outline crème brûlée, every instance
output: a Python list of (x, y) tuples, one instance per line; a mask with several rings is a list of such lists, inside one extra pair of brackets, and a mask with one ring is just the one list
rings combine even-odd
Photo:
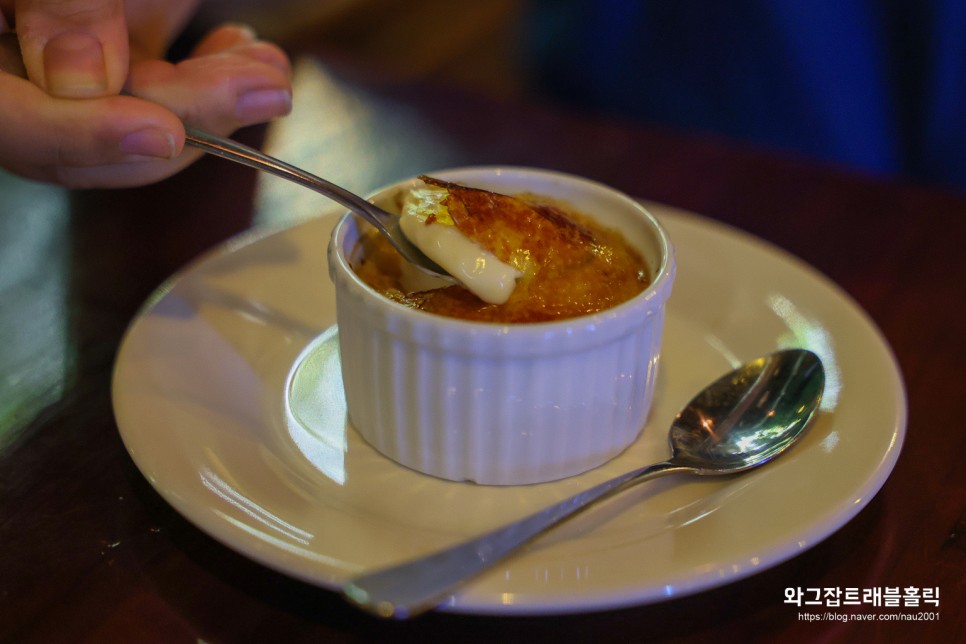
[(560, 201), (532, 193), (505, 195), (422, 176), (423, 184), (399, 197), (403, 231), (418, 248), (456, 277), (462, 284), (440, 287), (402, 259), (376, 230), (362, 237), (353, 255), (355, 271), (365, 283), (388, 298), (423, 311), (466, 320), (505, 323), (542, 322), (575, 317), (608, 309), (631, 299), (647, 287), (651, 279), (644, 259), (620, 234), (597, 223), (589, 214), (579, 213)]

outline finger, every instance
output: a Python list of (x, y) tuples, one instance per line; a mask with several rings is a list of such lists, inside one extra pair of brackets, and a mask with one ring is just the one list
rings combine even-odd
[[(5, 142), (0, 148), (0, 165), (32, 179), (59, 183), (72, 187), (112, 187), (148, 183), (172, 174), (192, 160), (191, 155), (181, 155), (184, 137), (183, 127), (177, 117), (164, 108), (136, 98), (123, 96), (79, 101), (51, 97), (28, 81), (0, 73), (0, 137)], [(3, 99), (15, 95), (16, 101)], [(114, 173), (103, 170), (114, 167)]]
[(195, 46), (191, 53), (192, 57), (198, 57), (220, 53), (237, 46), (242, 46), (252, 44), (258, 40), (256, 33), (252, 27), (241, 23), (229, 23), (215, 28), (204, 36)]
[(130, 92), (168, 107), (188, 123), (221, 134), (226, 134), (239, 127), (265, 121), (288, 113), (291, 108), (291, 90), (289, 66), (284, 53), (273, 45), (258, 41), (248, 43), (240, 42), (217, 53), (187, 59), (175, 65), (161, 61), (146, 61), (131, 68)]
[(124, 161), (114, 164), (61, 168), (58, 174), (58, 184), (80, 189), (95, 188), (124, 188), (142, 186), (161, 181), (178, 173), (196, 160), (202, 153), (192, 150), (188, 150), (173, 159), (162, 161), (142, 161), (138, 162)]
[(260, 41), (257, 37), (255, 32), (250, 26), (238, 23), (230, 23), (219, 27), (210, 32), (197, 44), (192, 52), (192, 57), (197, 58), (232, 51), (243, 53), (253, 59), (273, 66), (287, 76), (291, 76), (291, 65), (287, 55), (277, 46), (266, 41)]
[(18, 0), (15, 4), (15, 21), (25, 66), (31, 80), (53, 96), (68, 98), (101, 97), (119, 93), (127, 76), (129, 56), (128, 37), (123, 0)]

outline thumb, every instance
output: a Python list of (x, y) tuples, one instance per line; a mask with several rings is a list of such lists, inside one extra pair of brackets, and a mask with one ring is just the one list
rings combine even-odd
[(56, 3), (45, 0), (20, 0), (16, 5), (15, 24), (24, 61), (30, 80), (51, 95), (67, 98), (87, 98), (119, 94), (128, 73), (129, 45), (123, 0), (64, 0)]

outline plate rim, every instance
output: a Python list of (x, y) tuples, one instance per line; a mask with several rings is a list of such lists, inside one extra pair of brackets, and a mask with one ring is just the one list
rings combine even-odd
[[(606, 610), (653, 603), (679, 598), (733, 583), (784, 562), (813, 547), (836, 532), (858, 514), (878, 492), (890, 475), (901, 453), (907, 429), (908, 413), (907, 394), (897, 359), (885, 336), (868, 313), (843, 289), (819, 270), (801, 258), (771, 242), (731, 224), (674, 207), (643, 199), (641, 203), (660, 220), (667, 216), (681, 224), (694, 226), (712, 234), (728, 236), (753, 245), (780, 261), (809, 276), (859, 318), (889, 362), (897, 394), (894, 399), (892, 442), (872, 476), (864, 481), (861, 491), (864, 503), (842, 501), (839, 508), (829, 508), (828, 514), (836, 515), (830, 522), (814, 523), (806, 534), (801, 535), (804, 545), (796, 552), (789, 553), (781, 544), (773, 544), (760, 566), (745, 566), (716, 581), (682, 574), (674, 593), (665, 595), (652, 588), (639, 589), (635, 592), (616, 590), (570, 601), (544, 600), (534, 597), (523, 603), (504, 604), (475, 597), (470, 588), (439, 607), (446, 612), (483, 615), (545, 615)], [(112, 372), (111, 397), (119, 432), (126, 449), (143, 476), (144, 470), (129, 442), (130, 436), (118, 416), (118, 399), (122, 395), (119, 374), (126, 348), (142, 322), (185, 277), (199, 270), (214, 259), (279, 235), (293, 234), (325, 217), (337, 218), (341, 213), (330, 212), (283, 229), (252, 229), (219, 244), (195, 258), (154, 290), (134, 317), (122, 337)], [(146, 477), (153, 488), (180, 514), (194, 526), (223, 545), (277, 572), (316, 586), (338, 591), (342, 582), (325, 580), (289, 566), (264, 550), (233, 542), (194, 518), (178, 497), (161, 482)]]

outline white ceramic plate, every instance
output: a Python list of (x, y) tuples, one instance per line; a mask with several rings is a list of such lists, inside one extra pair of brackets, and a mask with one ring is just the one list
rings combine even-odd
[(345, 424), (334, 322), (334, 298), (323, 254), (335, 217), (330, 215), (266, 237), (235, 240), (190, 266), (156, 293), (133, 323), (121, 347), (114, 378), (114, 404), (121, 435), (137, 466), (163, 497), (194, 524), (232, 548), (272, 568), (323, 587), (337, 588), (356, 573), (424, 554), (519, 517), (630, 468), (666, 458), (666, 431), (673, 416), (703, 385), (739, 363), (785, 346), (808, 346), (824, 359), (828, 381), (822, 413), (799, 446), (773, 464), (728, 481), (672, 477), (648, 483), (569, 523), (464, 588), (444, 605), (444, 610), (479, 613), (538, 614), (602, 609), (658, 601), (725, 584), (777, 564), (816, 544), (852, 518), (880, 488), (897, 460), (906, 428), (905, 394), (894, 357), (877, 330), (846, 295), (810, 267), (757, 239), (697, 216), (651, 203), (650, 210), (667, 225), (678, 252), (679, 275), (668, 309), (661, 375), (650, 420), (638, 442), (610, 463), (578, 477), (541, 485), (497, 488), (437, 480), (405, 469), (378, 455)]

